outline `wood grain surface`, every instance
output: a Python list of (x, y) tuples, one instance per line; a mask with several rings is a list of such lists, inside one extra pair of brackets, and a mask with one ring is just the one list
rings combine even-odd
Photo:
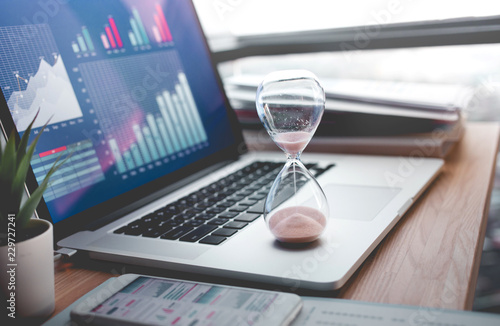
[[(472, 305), (484, 238), (499, 141), (500, 129), (498, 125), (493, 123), (468, 123), (464, 137), (448, 157), (442, 173), (405, 215), (362, 265), (360, 268), (341, 290), (334, 293), (335, 297), (373, 302), (459, 309), (471, 309)], [(60, 312), (80, 297), (109, 278), (127, 271), (118, 267), (99, 267), (61, 262), (57, 262), (55, 276), (56, 308), (54, 315)]]

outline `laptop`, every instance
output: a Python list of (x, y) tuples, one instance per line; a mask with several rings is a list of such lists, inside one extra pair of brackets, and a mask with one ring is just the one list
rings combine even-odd
[(87, 253), (93, 259), (134, 264), (298, 288), (329, 290), (341, 287), (438, 174), (443, 164), (441, 159), (324, 154), (303, 153), (302, 160), (316, 176), (329, 201), (330, 215), (327, 229), (318, 240), (301, 247), (284, 246), (273, 237), (261, 215), (263, 202), (274, 178), (286, 160), (282, 152), (247, 152), (238, 122), (229, 105), (192, 3), (184, 0), (99, 1), (94, 0), (51, 1), (18, 0), (0, 2), (0, 51), (1, 121), (4, 134), (15, 127), (21, 136), (35, 114), (40, 111), (31, 136), (36, 135), (47, 120), (51, 119), (39, 142), (31, 164), (27, 186), (31, 190), (42, 180), (49, 166), (60, 156), (72, 155), (54, 177), (37, 210), (38, 217), (53, 222), (57, 246)]

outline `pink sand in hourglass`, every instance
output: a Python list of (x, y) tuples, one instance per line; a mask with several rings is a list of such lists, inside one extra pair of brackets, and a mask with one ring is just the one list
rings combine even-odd
[(269, 227), (271, 231), (277, 239), (283, 242), (296, 243), (301, 243), (314, 241), (319, 237), (326, 226), (326, 216), (318, 210), (314, 208), (302, 206), (293, 206), (291, 207), (283, 208), (274, 213), (269, 220)]
[(307, 132), (300, 131), (298, 132), (279, 133), (274, 136), (274, 141), (282, 148), (288, 153), (294, 155), (303, 150), (311, 138), (311, 134)]

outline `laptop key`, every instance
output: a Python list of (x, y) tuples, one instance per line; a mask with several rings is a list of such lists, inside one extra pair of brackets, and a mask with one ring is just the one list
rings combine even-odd
[(258, 218), (260, 215), (261, 214), (245, 213), (244, 213), (235, 218), (234, 221), (241, 222), (251, 222)]
[(137, 236), (144, 232), (145, 228), (141, 226), (137, 225), (131, 225), (125, 230), (124, 234), (128, 235), (132, 235)]
[(250, 195), (254, 193), (255, 192), (251, 190), (247, 190), (243, 189), (245, 190), (241, 190), (237, 192), (237, 195), (246, 196)]
[(217, 236), (229, 237), (233, 235), (239, 231), (236, 229), (220, 228), (211, 234)]
[(242, 206), (251, 206), (257, 203), (257, 200), (245, 200), (238, 203), (238, 204)]
[(242, 212), (248, 209), (248, 207), (246, 206), (241, 206), (237, 205), (232, 207), (229, 209), (229, 211), (234, 212)]
[(232, 221), (234, 222), (227, 223), (225, 226), (224, 224), (224, 228), (237, 229), (241, 229), (248, 225), (248, 223), (242, 222), (238, 222)]
[(142, 234), (143, 237), (157, 238), (171, 229), (170, 227), (160, 227), (155, 229), (149, 230), (147, 231)]
[(229, 221), (229, 219), (219, 218), (215, 218), (213, 219), (206, 224), (215, 225), (223, 225)]
[(185, 220), (191, 219), (193, 217), (198, 213), (194, 212), (187, 212), (189, 213), (183, 212), (185, 213), (182, 213), (176, 216), (175, 218), (181, 218)]
[(216, 214), (224, 212), (226, 209), (222, 207), (213, 207), (207, 210), (208, 213), (214, 213)]
[(222, 202), (218, 204), (217, 203), (217, 207), (221, 207), (226, 208), (233, 206), (236, 202), (232, 201), (225, 201), (227, 202)]
[(234, 201), (236, 202), (244, 199), (246, 197), (242, 195), (233, 195), (229, 197), (228, 200)]
[(195, 220), (190, 220), (183, 224), (186, 226), (195, 227), (196, 227), (204, 224), (205, 222), (204, 220), (194, 219)]
[(217, 245), (221, 243), (227, 239), (225, 237), (215, 236), (209, 235), (211, 236), (208, 236), (199, 241), (199, 243), (215, 245)]
[(196, 219), (198, 219), (209, 220), (213, 218), (217, 214), (211, 213), (202, 213), (198, 215), (197, 214)]
[(238, 212), (224, 212), (218, 215), (219, 218), (224, 218), (228, 219), (233, 218), (238, 215)]
[(181, 241), (191, 242), (195, 242), (199, 240), (207, 234), (211, 232), (217, 228), (217, 226), (211, 225), (202, 225), (191, 232), (187, 234), (179, 239)]
[(199, 203), (195, 206), (198, 208), (205, 209), (214, 205), (216, 203), (212, 202), (210, 202), (204, 201)]
[(180, 226), (168, 232), (161, 236), (162, 239), (166, 239), (173, 240), (177, 239), (184, 235), (193, 230), (193, 228), (191, 227), (184, 226)]

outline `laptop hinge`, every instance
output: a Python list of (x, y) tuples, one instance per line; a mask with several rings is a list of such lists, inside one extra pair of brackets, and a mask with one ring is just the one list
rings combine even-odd
[(65, 248), (59, 248), (61, 249), (54, 250), (55, 258), (55, 259), (59, 258), (63, 258), (67, 259), (71, 257), (77, 253), (77, 250), (73, 249)]

